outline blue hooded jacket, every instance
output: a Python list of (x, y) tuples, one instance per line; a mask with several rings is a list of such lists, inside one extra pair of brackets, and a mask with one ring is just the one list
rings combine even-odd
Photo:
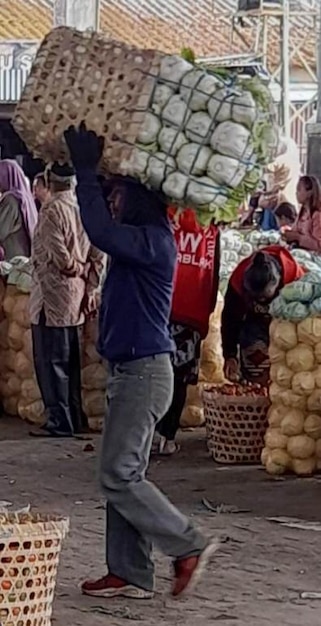
[(122, 362), (174, 351), (175, 347), (169, 331), (169, 320), (177, 249), (165, 208), (158, 196), (138, 183), (127, 179), (122, 183), (125, 195), (124, 204), (120, 221), (113, 220), (96, 173), (92, 170), (77, 172), (77, 193), (83, 225), (92, 244), (110, 256), (111, 262), (103, 288), (99, 324), (99, 337), (98, 348), (101, 355), (111, 363)]

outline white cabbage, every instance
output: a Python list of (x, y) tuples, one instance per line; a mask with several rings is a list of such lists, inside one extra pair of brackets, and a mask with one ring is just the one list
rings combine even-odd
[(242, 257), (246, 257), (250, 256), (253, 252), (253, 248), (251, 244), (248, 242), (244, 242), (242, 245), (240, 252), (240, 253)]
[(207, 166), (209, 160), (212, 153), (210, 148), (205, 146), (201, 146), (196, 143), (188, 143), (180, 149), (176, 158), (177, 163), (179, 170), (186, 174), (190, 174), (200, 176), (205, 173)]
[(143, 144), (147, 145), (152, 143), (156, 141), (159, 132), (161, 127), (161, 122), (159, 118), (155, 115), (149, 112), (147, 112), (145, 116), (144, 122), (140, 130), (137, 138), (137, 142)]
[(167, 103), (162, 111), (161, 115), (163, 122), (164, 122), (173, 126), (184, 128), (191, 115), (191, 113), (186, 104), (179, 95), (176, 94), (171, 97)]
[(248, 127), (252, 126), (257, 116), (257, 110), (255, 102), (251, 93), (249, 92), (243, 92), (241, 95), (237, 95), (233, 98), (232, 109), (232, 120), (238, 123), (243, 124)]
[(161, 84), (157, 84), (157, 85), (154, 91), (152, 102), (152, 108), (155, 113), (159, 115), (162, 110), (169, 100), (174, 93), (173, 89), (167, 85)]
[(163, 127), (160, 132), (158, 139), (158, 141), (161, 151), (172, 156), (176, 155), (178, 151), (183, 145), (189, 143), (183, 132), (179, 132), (176, 128), (167, 127)]
[(135, 148), (133, 151), (128, 164), (128, 168), (126, 173), (131, 176), (136, 177), (142, 180), (144, 180), (146, 172), (149, 156), (150, 156), (149, 152)]
[(180, 88), (180, 93), (182, 97), (188, 105), (191, 110), (195, 111), (206, 110), (207, 104), (211, 95), (215, 92), (221, 83), (214, 76), (207, 74), (202, 70), (198, 69), (194, 69), (183, 77)]
[(227, 185), (235, 189), (242, 181), (247, 171), (247, 167), (239, 162), (238, 160), (218, 154), (214, 154), (209, 160), (207, 172), (210, 177), (219, 185)]
[(250, 131), (243, 126), (230, 121), (226, 121), (218, 125), (212, 135), (210, 143), (214, 151), (240, 160), (243, 159), (245, 160), (251, 158), (253, 151), (250, 145)]
[(187, 202), (190, 202), (192, 206), (199, 205), (207, 205), (215, 202), (216, 208), (224, 205), (226, 201), (226, 196), (222, 194), (220, 188), (216, 187), (213, 182), (210, 178), (204, 176), (199, 178), (198, 180), (191, 181), (188, 186), (186, 196)]
[(162, 189), (165, 195), (174, 200), (181, 201), (183, 200), (185, 196), (186, 190), (189, 180), (187, 176), (180, 172), (176, 171), (169, 174), (163, 184)]
[(167, 82), (173, 85), (176, 90), (178, 86), (184, 75), (193, 70), (193, 65), (179, 56), (172, 56), (166, 56), (162, 59), (160, 67), (159, 78), (160, 81)]
[(216, 123), (225, 122), (223, 121), (231, 120), (232, 116), (232, 109), (233, 93), (226, 88), (221, 88), (223, 89), (219, 89), (213, 94), (208, 103), (208, 110), (211, 117)]
[(158, 190), (160, 188), (167, 175), (175, 170), (176, 166), (175, 161), (172, 157), (160, 152), (158, 152), (150, 157), (148, 162), (147, 171), (147, 180), (150, 185)]
[(203, 144), (207, 143), (208, 144), (210, 143), (212, 126), (212, 121), (210, 117), (207, 113), (203, 112), (198, 112), (192, 114), (186, 125), (185, 131), (187, 138), (194, 142)]

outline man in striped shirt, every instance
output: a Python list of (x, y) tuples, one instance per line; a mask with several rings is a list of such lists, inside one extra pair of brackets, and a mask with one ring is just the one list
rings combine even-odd
[(69, 437), (88, 429), (88, 423), (82, 408), (81, 399), (79, 331), (87, 316), (94, 313), (97, 309), (99, 287), (105, 264), (105, 255), (91, 245), (82, 225), (74, 187), (74, 173), (71, 167), (55, 165), (49, 172), (50, 199), (42, 205), (33, 239), (32, 253), (33, 271), (33, 284), (30, 299), (30, 309), (35, 369), (46, 412), (47, 421), (43, 428), (35, 434), (43, 436)]

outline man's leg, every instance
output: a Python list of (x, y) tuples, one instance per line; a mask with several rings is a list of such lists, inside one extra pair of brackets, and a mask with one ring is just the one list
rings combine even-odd
[(152, 545), (150, 541), (144, 537), (120, 514), (116, 510), (111, 503), (107, 503), (106, 522), (106, 560), (109, 572), (120, 579), (147, 591), (153, 591), (154, 585), (154, 565), (152, 559)]
[(45, 326), (43, 322), (38, 325), (32, 325), (32, 335), (34, 362), (37, 380), (45, 407), (47, 420), (46, 429), (53, 434), (71, 436), (73, 433), (73, 429), (69, 405), (69, 350), (68, 329)]
[[(142, 536), (153, 542), (166, 554), (175, 558), (179, 558), (201, 554), (207, 543), (206, 539), (192, 527), (188, 519), (177, 510), (160, 491), (145, 479), (155, 425), (167, 411), (172, 399), (172, 368), (168, 355), (160, 355), (154, 358), (142, 359), (115, 367), (108, 384), (109, 412), (104, 434), (101, 463), (101, 482), (108, 501), (118, 513), (122, 517)], [(123, 563), (119, 563), (119, 575), (126, 581), (138, 586), (142, 586), (141, 579), (129, 580), (127, 572), (132, 571), (132, 555), (127, 552)], [(123, 534), (117, 538), (119, 544), (128, 540)], [(116, 536), (117, 530), (109, 525), (108, 532)]]
[(68, 330), (70, 349), (69, 372), (69, 399), (72, 422), (74, 431), (76, 434), (88, 431), (89, 427), (87, 416), (85, 414), (82, 406), (81, 387), (81, 367), (80, 350), (79, 327), (69, 327)]

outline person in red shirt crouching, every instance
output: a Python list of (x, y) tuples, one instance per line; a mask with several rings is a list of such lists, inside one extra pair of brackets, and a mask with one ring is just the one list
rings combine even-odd
[(226, 293), (221, 325), (223, 354), (225, 361), (224, 373), (227, 379), (234, 382), (241, 378), (246, 381), (266, 385), (268, 381), (270, 364), (268, 352), (269, 342), (269, 329), (271, 318), (269, 311), (270, 304), (284, 286), (302, 277), (305, 273), (286, 248), (277, 245), (263, 248), (241, 262), (232, 273)]
[(203, 228), (197, 223), (193, 210), (186, 210), (176, 217), (175, 210), (170, 210), (178, 252), (178, 256), (171, 314), (171, 332), (176, 344), (176, 352), (173, 356), (174, 380), (174, 393), (172, 403), (167, 413), (158, 425), (157, 430), (161, 437), (158, 447), (158, 453), (167, 456), (179, 451), (179, 447), (175, 440), (186, 399), (188, 385), (197, 385), (200, 361), (201, 341), (208, 335), (209, 319), (215, 307), (218, 293), (220, 252), (219, 247), (219, 229), (213, 225)]

